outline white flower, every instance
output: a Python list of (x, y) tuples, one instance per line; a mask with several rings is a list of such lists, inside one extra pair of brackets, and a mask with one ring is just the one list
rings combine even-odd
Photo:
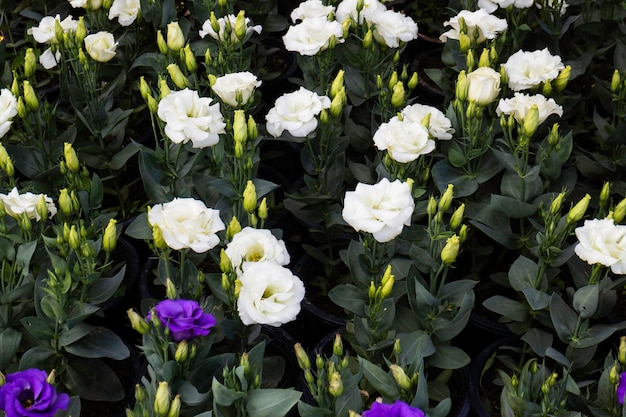
[(530, 95), (516, 92), (512, 98), (500, 100), (496, 109), (496, 112), (499, 117), (502, 114), (513, 115), (518, 123), (523, 123), (524, 120), (528, 111), (533, 105), (537, 105), (538, 109), (538, 122), (539, 124), (543, 123), (548, 116), (552, 114), (556, 114), (561, 117), (563, 113), (562, 107), (555, 102), (552, 98), (547, 98), (540, 94)]
[(520, 50), (510, 56), (504, 66), (506, 72), (508, 76), (508, 84), (511, 89), (518, 91), (540, 86), (541, 83), (555, 79), (565, 67), (560, 57), (551, 55), (548, 49), (545, 48), (541, 50), (531, 51), (526, 51)]
[[(569, 4), (564, 0), (560, 0), (561, 2), (560, 14), (562, 15), (566, 13), (566, 9), (568, 8)], [(552, 8), (556, 8), (555, 1), (556, 0), (546, 0), (547, 5)], [(541, 9), (542, 7), (541, 2), (537, 1), (536, 0), (535, 4), (537, 8)]]
[(305, 293), (304, 283), (288, 269), (272, 261), (248, 263), (239, 279), (241, 286), (237, 302), (237, 307), (240, 318), (245, 325), (258, 324), (263, 324), (277, 327), (285, 323), (295, 320), (300, 310)]
[(290, 26), (287, 32), (283, 37), (285, 48), (289, 51), (297, 52), (302, 55), (311, 56), (316, 54), (320, 51), (327, 49), (333, 36), (334, 36), (337, 43), (343, 43), (343, 30), (341, 24), (334, 20), (330, 21), (323, 17), (321, 18), (309, 18), (294, 26)]
[(296, 137), (305, 137), (310, 133), (316, 129), (318, 123), (316, 118), (322, 110), (330, 107), (331, 102), (329, 98), (325, 96), (319, 96), (315, 93), (302, 87), (294, 92), (284, 94), (276, 99), (274, 107), (267, 112), (266, 117), (266, 129), (273, 137), (279, 137), (285, 129), (292, 135)]
[(92, 10), (96, 10), (100, 8), (102, 5), (102, 0), (68, 0), (70, 4), (73, 8), (88, 8)]
[(191, 198), (174, 198), (171, 202), (155, 205), (148, 211), (148, 220), (151, 226), (157, 225), (160, 229), (164, 240), (169, 247), (175, 250), (186, 248), (192, 249), (195, 253), (203, 253), (211, 249), (219, 243), (219, 238), (216, 233), (225, 229), (225, 225), (220, 218), (218, 210), (207, 208), (202, 201)]
[(431, 136), (439, 140), (450, 140), (455, 130), (452, 126), (450, 120), (446, 117), (442, 111), (434, 107), (417, 103), (407, 106), (401, 110), (401, 115), (403, 120), (411, 122), (421, 123), (427, 115), (430, 115), (428, 130)]
[(416, 160), (420, 155), (429, 154), (435, 149), (435, 141), (429, 138), (429, 132), (420, 122), (402, 121), (395, 116), (388, 122), (382, 123), (374, 134), (373, 139), (375, 146), (380, 150), (387, 150), (388, 155), (394, 160), (401, 163), (406, 163)]
[(598, 263), (611, 268), (612, 272), (616, 274), (626, 274), (626, 226), (622, 225), (615, 225), (613, 219), (594, 219), (590, 220), (585, 220), (583, 226), (576, 228), (575, 233), (579, 241), (575, 248), (575, 252), (580, 258), (591, 265), (598, 264)]
[(357, 13), (357, 4), (359, 0), (342, 0), (337, 6), (335, 15), (338, 22), (343, 23), (346, 19), (350, 18), (356, 21), (360, 24), (365, 20), (378, 13), (381, 13), (387, 10), (386, 6), (378, 0), (364, 0), (363, 8), (360, 13)]
[(460, 31), (460, 20), (462, 17), (466, 24), (468, 34), (472, 34), (478, 28), (478, 38), (475, 40), (480, 43), (488, 39), (494, 39), (502, 32), (507, 29), (508, 25), (506, 19), (502, 19), (490, 14), (484, 9), (479, 9), (473, 12), (468, 10), (463, 10), (454, 17), (444, 23), (444, 26), (449, 26), (453, 28), (442, 34), (439, 39), (445, 42), (448, 39), (459, 39)]
[(47, 48), (39, 57), (39, 63), (46, 69), (51, 69), (57, 66), (61, 58), (61, 52), (57, 50), (56, 52), (52, 52), (52, 48)]
[(132, 24), (136, 19), (140, 12), (141, 7), (140, 0), (113, 0), (113, 2), (108, 15), (109, 20), (112, 20), (117, 17), (118, 21), (121, 26), (128, 26)]
[(5, 88), (0, 91), (0, 138), (4, 137), (9, 130), (12, 123), (12, 119), (17, 115), (17, 99), (12, 93), (9, 89)]
[(236, 233), (224, 251), (239, 274), (249, 262), (259, 262), (271, 260), (281, 265), (287, 265), (290, 261), (290, 257), (283, 240), (278, 239), (267, 229), (258, 229), (250, 227), (245, 227), (240, 232)]
[(370, 15), (368, 21), (374, 25), (373, 34), (375, 39), (380, 42), (391, 48), (395, 48), (399, 47), (400, 42), (408, 42), (417, 38), (418, 34), (418, 27), (411, 17), (405, 16), (404, 14), (391, 10), (387, 10), (382, 12)]
[[(214, 84), (211, 88), (220, 98), (224, 102), (233, 107), (237, 107), (248, 102), (255, 89), (261, 85), (261, 81), (259, 81), (255, 75), (247, 71), (243, 72), (226, 74), (216, 79)], [(239, 93), (241, 102), (237, 103), (237, 97)]]
[(511, 5), (516, 8), (520, 9), (525, 8), (529, 8), (534, 4), (535, 0), (478, 0), (477, 6), (486, 10), (487, 12), (492, 13), (499, 7), (505, 9)]
[(386, 242), (390, 241), (400, 234), (404, 226), (410, 225), (414, 207), (414, 202), (409, 185), (398, 180), (391, 182), (384, 177), (379, 183), (372, 185), (358, 183), (354, 191), (346, 192), (342, 214), (344, 220), (357, 231), (372, 233), (374, 238), (379, 242)]
[[(226, 39), (226, 33), (225, 29), (227, 25), (231, 28), (230, 33), (229, 41), (234, 44), (240, 43), (235, 31), (237, 15), (230, 14), (217, 19), (219, 26), (219, 31), (215, 32), (211, 25), (210, 19), (207, 19), (203, 24), (202, 28), (199, 32), (200, 37), (203, 38), (208, 35), (216, 40), (225, 41)], [(246, 17), (245, 19), (246, 29), (246, 36), (253, 31), (260, 35), (262, 28), (260, 25), (250, 26), (250, 18)]]
[(115, 51), (118, 44), (111, 33), (104, 31), (100, 31), (86, 36), (84, 40), (86, 50), (92, 59), (99, 62), (108, 62), (114, 57), (116, 53)]
[(186, 143), (191, 140), (193, 148), (202, 148), (218, 144), (220, 133), (225, 133), (225, 125), (220, 109), (219, 102), (211, 105), (212, 99), (207, 97), (200, 97), (197, 91), (188, 89), (173, 91), (159, 102), (157, 113), (158, 117), (166, 123), (164, 130), (169, 139), (176, 143)]
[(500, 74), (496, 71), (489, 67), (480, 67), (475, 70), (467, 74), (467, 87), (468, 85), (467, 98), (469, 101), (473, 101), (480, 106), (486, 106), (496, 99), (500, 92)]
[(335, 7), (331, 5), (327, 6), (324, 5), (321, 0), (309, 0), (301, 2), (291, 13), (290, 17), (293, 22), (300, 20), (304, 20), (308, 18), (313, 18), (320, 17), (327, 18), (335, 9)]
[(18, 190), (15, 186), (8, 194), (0, 194), (0, 200), (3, 204), (7, 214), (16, 219), (25, 214), (30, 219), (38, 221), (42, 219), (37, 210), (38, 205), (42, 195), (43, 195), (48, 211), (50, 217), (54, 216), (58, 211), (51, 198), (44, 194), (35, 194), (28, 192), (21, 195)]
[(69, 16), (62, 20), (60, 18), (60, 14), (55, 16), (46, 16), (41, 19), (38, 26), (29, 28), (26, 32), (30, 35), (39, 43), (44, 44), (58, 43), (56, 36), (56, 22), (59, 22), (64, 32), (73, 32), (77, 29), (78, 22)]

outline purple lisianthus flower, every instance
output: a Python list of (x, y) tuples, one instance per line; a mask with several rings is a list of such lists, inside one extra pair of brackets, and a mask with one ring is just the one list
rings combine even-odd
[(616, 392), (617, 399), (620, 404), (624, 404), (624, 400), (626, 395), (626, 372), (620, 374), (619, 379), (619, 383)]
[(69, 395), (65, 393), (58, 393), (55, 387), (47, 382), (47, 373), (39, 369), (30, 369), (6, 375), (6, 383), (0, 386), (0, 410), (4, 411), (7, 417), (52, 417), (57, 411), (67, 409), (69, 402)]
[[(169, 330), (172, 340), (178, 342), (209, 334), (211, 328), (215, 326), (216, 322), (215, 318), (210, 314), (204, 312), (199, 303), (193, 300), (171, 300), (167, 299), (158, 303), (154, 308), (159, 321), (165, 325)], [(151, 320), (151, 311), (147, 316), (147, 320)]]
[(364, 412), (361, 416), (365, 417), (425, 417), (424, 412), (417, 408), (412, 407), (403, 401), (397, 400), (392, 404), (386, 404), (378, 402), (374, 402), (369, 410)]

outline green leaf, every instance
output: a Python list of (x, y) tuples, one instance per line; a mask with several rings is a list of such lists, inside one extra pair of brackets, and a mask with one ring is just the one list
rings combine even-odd
[(141, 176), (144, 186), (146, 192), (151, 201), (155, 203), (161, 203), (171, 201), (174, 197), (169, 187), (165, 185), (167, 182), (166, 172), (163, 168), (159, 166), (155, 156), (153, 152), (146, 151), (142, 148), (139, 154), (139, 167)]
[(186, 404), (190, 406), (203, 405), (201, 404), (205, 403), (210, 396), (210, 392), (204, 393), (200, 393), (194, 385), (187, 381), (183, 379), (178, 386), (178, 392), (181, 396), (181, 400)]
[(88, 334), (93, 330), (93, 326), (86, 323), (79, 323), (71, 329), (63, 332), (59, 338), (59, 345), (63, 347), (75, 342)]
[(117, 360), (121, 360), (127, 358), (130, 353), (128, 348), (117, 334), (106, 328), (98, 326), (92, 328), (90, 332), (74, 342), (64, 347), (66, 351), (82, 358), (100, 358), (105, 357)]
[(523, 304), (519, 302), (500, 295), (496, 295), (489, 298), (483, 302), (483, 306), (491, 311), (501, 315), (506, 318), (514, 321), (521, 322), (526, 321), (528, 314), (528, 310)]
[(325, 417), (329, 415), (332, 415), (332, 411), (325, 408), (318, 407), (306, 403), (299, 399), (298, 404), (298, 414), (302, 417)]
[(51, 341), (54, 336), (54, 330), (49, 326), (49, 322), (39, 317), (33, 316), (21, 318), (20, 322), (25, 330), (36, 340), (43, 342)]
[(359, 357), (359, 362), (362, 367), (364, 376), (367, 380), (375, 389), (377, 391), (387, 398), (397, 398), (400, 396), (400, 392), (394, 379), (390, 374), (382, 370), (379, 366), (374, 364), (363, 358)]
[(453, 166), (445, 159), (438, 162), (433, 166), (432, 171), (433, 179), (436, 185), (439, 190), (445, 190), (448, 184), (453, 184), (455, 196), (457, 198), (470, 196), (478, 189), (479, 184), (476, 178), (468, 176), (462, 169)]
[(222, 384), (215, 378), (213, 378), (212, 389), (214, 402), (219, 405), (224, 406), (231, 406), (235, 401), (246, 397), (246, 392), (237, 391), (230, 389), (226, 387)]
[(24, 353), (20, 359), (20, 369), (38, 368), (41, 369), (50, 369), (57, 366), (57, 356), (55, 351), (50, 346), (35, 346)]
[(550, 303), (550, 315), (554, 328), (561, 341), (568, 343), (571, 341), (574, 334), (575, 333), (578, 320), (578, 316), (565, 302), (558, 294), (554, 293)]
[(121, 269), (112, 277), (99, 277), (90, 287), (87, 293), (87, 299), (90, 304), (95, 305), (100, 305), (109, 300), (116, 292), (124, 279), (126, 272), (126, 265), (123, 265)]
[(551, 296), (545, 292), (532, 288), (523, 288), (522, 292), (527, 302), (533, 311), (537, 311), (546, 309), (549, 305)]
[(470, 363), (471, 359), (463, 350), (454, 346), (438, 345), (435, 353), (426, 359), (426, 364), (442, 369), (459, 369)]
[(594, 315), (599, 305), (599, 293), (600, 289), (598, 284), (592, 284), (580, 288), (575, 292), (572, 305), (575, 311), (579, 314), (582, 319), (587, 319)]
[(535, 328), (529, 328), (525, 334), (521, 336), (521, 340), (525, 341), (532, 349), (536, 354), (542, 357), (546, 355), (547, 349), (552, 346), (553, 338), (552, 334), (546, 332), (542, 330)]
[(125, 395), (123, 387), (118, 377), (112, 369), (105, 363), (98, 359), (88, 359), (77, 357), (73, 357), (67, 366), (65, 372), (61, 374), (61, 381), (74, 393), (85, 399), (95, 401), (119, 401), (123, 399)]
[(250, 416), (261, 417), (282, 417), (287, 414), (292, 407), (296, 405), (302, 393), (298, 391), (290, 389), (256, 389), (248, 392), (246, 404), (246, 411)]
[(334, 287), (328, 294), (329, 298), (337, 305), (361, 317), (365, 316), (365, 294), (354, 285), (352, 284), (342, 284)]
[(34, 241), (22, 244), (18, 247), (15, 260), (17, 265), (22, 269), (22, 275), (24, 276), (29, 273), (29, 268), (32, 257), (36, 249), (37, 245), (37, 241)]
[(532, 260), (522, 255), (520, 255), (509, 269), (508, 278), (511, 285), (516, 291), (522, 291), (526, 288), (542, 289), (547, 290), (547, 282), (544, 275), (538, 284), (536, 281), (539, 269), (537, 264)]
[(570, 345), (574, 347), (579, 349), (591, 347), (595, 346), (607, 339), (617, 330), (615, 326), (600, 324), (591, 327), (578, 338), (570, 340)]
[(22, 338), (22, 333), (12, 328), (4, 328), (0, 333), (0, 369), (6, 369), (8, 365), (17, 351)]
[(435, 353), (436, 348), (428, 334), (422, 330), (418, 330), (408, 333), (398, 333), (396, 337), (400, 340), (400, 344), (402, 347), (402, 351), (400, 355), (400, 360), (404, 363), (416, 363), (429, 356)]
[(147, 213), (139, 213), (136, 217), (126, 229), (125, 234), (135, 239), (142, 240), (151, 240), (153, 236), (152, 233), (152, 229), (148, 221)]
[(65, 321), (66, 317), (65, 311), (56, 298), (51, 295), (47, 294), (42, 298), (40, 303), (43, 313), (49, 318), (61, 321)]

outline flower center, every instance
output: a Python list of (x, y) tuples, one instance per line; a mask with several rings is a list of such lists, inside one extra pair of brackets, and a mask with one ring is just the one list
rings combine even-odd
[(34, 405), (34, 399), (33, 392), (30, 390), (25, 390), (21, 392), (19, 396), (19, 400), (22, 406), (26, 409), (27, 409)]

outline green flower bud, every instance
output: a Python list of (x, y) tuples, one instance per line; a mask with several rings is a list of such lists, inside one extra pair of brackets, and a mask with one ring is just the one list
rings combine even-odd
[(451, 217), (450, 222), (450, 228), (453, 230), (457, 230), (461, 225), (463, 218), (464, 214), (465, 204), (463, 203), (454, 211)]
[(391, 99), (391, 103), (395, 108), (399, 108), (403, 106), (405, 102), (405, 91), (403, 83), (400, 80), (393, 88), (392, 96)]
[(243, 145), (247, 141), (248, 137), (248, 128), (246, 120), (245, 112), (242, 110), (235, 110), (234, 114), (233, 127), (233, 134), (235, 142), (239, 142)]
[(316, 368), (318, 371), (319, 373), (324, 367), (324, 361), (322, 357), (318, 352), (316, 355)]
[(47, 221), (48, 215), (48, 207), (45, 200), (45, 197), (42, 193), (39, 198), (38, 202), (36, 206), (36, 211), (39, 217), (38, 221), (43, 222)]
[(412, 385), (411, 381), (405, 372), (403, 368), (395, 364), (388, 366), (391, 371), (393, 377), (399, 387), (405, 390), (412, 390)]
[(20, 118), (25, 118), (28, 113), (27, 110), (24, 100), (22, 96), (19, 96), (17, 100), (17, 113)]
[(523, 131), (525, 135), (529, 138), (533, 136), (539, 124), (538, 117), (539, 119), (539, 110), (537, 105), (533, 104), (527, 112), (523, 122)]
[(23, 82), (24, 100), (29, 110), (33, 111), (37, 111), (39, 107), (39, 104), (37, 96), (32, 86), (28, 80), (24, 80)]
[(323, 124), (327, 124), (329, 121), (329, 115), (327, 110), (326, 109), (322, 109), (320, 112), (319, 117), (321, 123)]
[(559, 125), (558, 123), (554, 123), (548, 135), (547, 141), (548, 141), (549, 146), (554, 147), (556, 147), (560, 140), (559, 129)]
[(462, 54), (466, 54), (470, 51), (471, 45), (471, 40), (469, 36), (465, 33), (460, 33), (459, 36), (459, 45), (460, 51)]
[(257, 212), (259, 218), (263, 221), (267, 219), (268, 215), (267, 199), (268, 198), (264, 197), (259, 205)]
[(614, 209), (613, 212), (613, 217), (614, 221), (616, 224), (621, 223), (624, 218), (626, 215), (626, 198), (623, 198), (617, 205)]
[(451, 205), (453, 198), (453, 193), (454, 185), (452, 184), (448, 184), (446, 190), (442, 195), (439, 201), (438, 206), (438, 210), (441, 211), (445, 211), (449, 209)]
[(78, 158), (76, 152), (73, 147), (71, 143), (65, 141), (63, 153), (64, 155), (64, 161), (67, 169), (72, 173), (78, 173), (80, 166)]
[(70, 229), (69, 240), (70, 247), (75, 250), (79, 249), (81, 245), (81, 242), (80, 237), (75, 225), (72, 225)]
[(461, 70), (457, 77), (456, 89), (455, 94), (457, 99), (461, 102), (467, 100), (467, 95), (468, 87), (467, 78), (466, 74), (464, 70)]
[(571, 75), (571, 66), (567, 65), (559, 74), (555, 80), (554, 81), (554, 86), (557, 92), (560, 92), (564, 90), (568, 83), (570, 79)]
[(148, 96), (147, 99), (148, 108), (151, 114), (156, 114), (158, 110), (158, 104), (156, 100), (152, 96)]
[(159, 77), (158, 85), (159, 87), (160, 94), (160, 98), (162, 99), (169, 95), (171, 91), (168, 85), (166, 80), (163, 78)]
[(376, 299), (376, 291), (377, 289), (375, 284), (374, 281), (371, 281), (368, 290), (368, 297), (373, 303)]
[(25, 53), (24, 64), (24, 74), (26, 78), (32, 78), (36, 71), (36, 62), (37, 60), (33, 48), (27, 48)]
[(49, 384), (54, 385), (56, 382), (56, 370), (54, 369), (53, 368), (47, 376), (46, 381)]
[(157, 32), (157, 44), (158, 48), (161, 53), (161, 54), (166, 55), (168, 54), (168, 47), (164, 37), (160, 29)]
[(398, 78), (397, 72), (394, 70), (391, 74), (388, 83), (388, 88), (391, 90), (393, 90), (394, 86), (398, 83), (399, 79)]
[(219, 265), (220, 269), (222, 272), (227, 274), (231, 272), (232, 272), (232, 263), (226, 252), (224, 248), (221, 248), (220, 253)]
[(241, 42), (244, 38), (246, 34), (247, 30), (247, 25), (245, 19), (245, 12), (243, 9), (238, 12), (236, 19), (235, 28), (235, 34)]
[(599, 202), (601, 207), (606, 207), (609, 205), (610, 201), (610, 193), (611, 183), (607, 181), (603, 183), (603, 186), (599, 195)]
[(258, 130), (257, 125), (254, 119), (250, 114), (247, 121), (248, 139), (251, 141), (255, 141), (258, 137)]
[(339, 373), (335, 371), (331, 375), (330, 381), (329, 383), (328, 390), (331, 396), (335, 397), (339, 397), (343, 392), (343, 383), (341, 377)]
[(294, 348), (299, 367), (303, 370), (310, 370), (311, 363), (308, 355), (303, 348), (300, 343), (295, 343)]
[(80, 16), (78, 19), (77, 25), (74, 36), (75, 38), (76, 44), (80, 45), (83, 41), (87, 35), (87, 32), (84, 20), (84, 16)]
[(13, 95), (13, 96), (17, 97), (20, 95), (20, 91), (19, 84), (16, 72), (14, 71), (12, 72), (13, 76), (13, 77), (11, 85), (10, 90)]
[(146, 394), (145, 390), (140, 384), (136, 384), (135, 387), (135, 392), (134, 397), (135, 395), (136, 402), (140, 403), (141, 402), (145, 399)]
[(365, 1), (363, 0), (357, 0), (356, 5), (356, 9), (357, 13), (359, 13), (363, 10), (365, 5)]
[(241, 231), (242, 227), (238, 220), (235, 216), (233, 216), (226, 230), (226, 240), (228, 241), (232, 240), (233, 236)]
[(179, 24), (176, 20), (167, 24), (167, 39), (166, 44), (169, 49), (175, 52), (179, 52), (185, 44), (185, 39)]
[(116, 248), (117, 242), (117, 228), (116, 226), (117, 220), (113, 219), (110, 219), (105, 230), (102, 243), (103, 248), (106, 252), (111, 253)]
[(181, 402), (180, 394), (176, 394), (170, 405), (167, 417), (179, 417), (182, 403)]
[(332, 100), (330, 108), (330, 114), (335, 118), (340, 116), (343, 112), (343, 108), (347, 100), (346, 96), (345, 87), (342, 87)]
[(257, 199), (255, 186), (251, 180), (248, 180), (245, 189), (243, 193), (243, 207), (246, 212), (250, 214), (254, 213), (257, 208)]
[(149, 325), (144, 318), (140, 316), (137, 312), (132, 309), (127, 309), (127, 315), (131, 324), (131, 326), (134, 330), (143, 335), (149, 333), (150, 329)]
[(387, 298), (391, 293), (395, 282), (395, 278), (392, 272), (392, 268), (390, 264), (388, 264), (386, 269), (381, 280), (381, 298)]
[(178, 343), (176, 349), (175, 354), (175, 358), (176, 362), (181, 363), (182, 363), (186, 361), (188, 357), (189, 349), (187, 340), (183, 340)]
[(453, 237), (448, 238), (444, 247), (441, 252), (441, 260), (444, 265), (451, 265), (456, 259), (458, 255), (460, 247), (460, 238), (456, 235), (451, 236)]
[(543, 83), (542, 88), (542, 94), (545, 96), (550, 96), (552, 93), (553, 88), (552, 87), (552, 82), (551, 84), (550, 80), (547, 80)]
[(65, 39), (65, 33), (63, 28), (61, 25), (60, 21), (57, 19), (55, 19), (55, 38), (52, 42), (56, 41), (56, 43), (63, 43)]
[(609, 377), (609, 379), (610, 383), (616, 386), (619, 384), (619, 374), (617, 370), (615, 365), (613, 365), (610, 370)]
[(572, 224), (577, 222), (582, 219), (589, 205), (591, 198), (590, 194), (586, 194), (568, 213), (566, 218), (567, 224)]
[(489, 50), (485, 48), (484, 47), (479, 58), (478, 67), (489, 67), (490, 65), (490, 57)]
[(619, 71), (615, 69), (612, 76), (611, 85), (611, 92), (615, 94), (621, 86), (621, 77)]
[(345, 71), (342, 69), (340, 69), (334, 79), (331, 85), (329, 94), (332, 100), (344, 87), (344, 81)]
[(372, 46), (373, 42), (373, 33), (371, 29), (368, 29), (368, 30), (363, 39), (362, 44), (365, 49), (369, 49)]
[(13, 177), (15, 173), (15, 169), (12, 161), (10, 158), (6, 160), (3, 166), (3, 169), (5, 173), (6, 173), (8, 177)]
[(392, 352), (393, 357), (398, 358), (402, 351), (400, 340), (401, 339), (395, 339)]
[(169, 247), (165, 241), (163, 236), (162, 231), (158, 224), (154, 224), (153, 226), (152, 224), (152, 235), (154, 244), (157, 249), (162, 250), (167, 250)]
[(154, 410), (157, 416), (161, 417), (165, 417), (169, 411), (170, 403), (170, 392), (169, 387), (167, 382), (163, 381), (159, 383), (156, 394), (154, 404)]
[(140, 76), (139, 85), (139, 90), (143, 99), (147, 101), (148, 97), (152, 95), (152, 93), (151, 89), (145, 79), (144, 75)]
[(336, 333), (334, 338), (333, 347), (333, 355), (339, 357), (343, 356), (343, 351), (344, 353), (342, 339), (340, 333)]
[(626, 336), (621, 336), (620, 339), (620, 343), (618, 351), (618, 360), (623, 366), (626, 365)]
[(184, 48), (183, 50), (184, 54), (185, 64), (189, 72), (194, 72), (197, 68), (197, 63), (196, 58), (192, 50), (191, 49), (189, 44), (187, 44)]
[(410, 90), (414, 90), (418, 85), (419, 80), (417, 72), (413, 72), (407, 84), (408, 89)]
[(180, 68), (177, 64), (171, 62), (166, 68), (172, 80), (176, 86), (180, 89), (186, 88), (190, 86), (189, 80), (185, 77)]
[(560, 212), (564, 198), (565, 198), (565, 192), (561, 192), (555, 197), (551, 203), (550, 208), (550, 212), (553, 216)]
[(166, 290), (166, 297), (171, 300), (173, 300), (177, 299), (177, 290), (175, 285), (169, 276), (166, 279), (166, 286), (165, 284)]
[(466, 65), (467, 67), (470, 72), (474, 69), (475, 63), (475, 58), (472, 50), (471, 49), (467, 52), (466, 59)]

